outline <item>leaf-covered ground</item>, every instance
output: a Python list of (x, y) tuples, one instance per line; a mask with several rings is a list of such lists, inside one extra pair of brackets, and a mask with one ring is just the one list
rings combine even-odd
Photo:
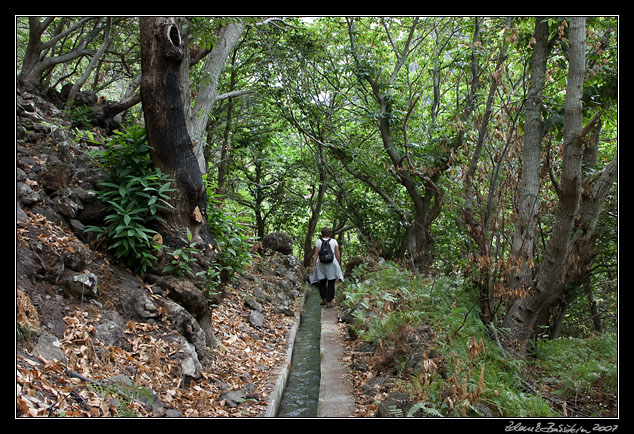
[[(17, 416), (82, 417), (148, 417), (165, 415), (165, 408), (171, 409), (169, 415), (191, 417), (231, 417), (262, 416), (265, 412), (272, 386), (285, 357), (288, 333), (294, 318), (273, 312), (272, 307), (264, 306), (264, 326), (258, 330), (248, 323), (248, 311), (244, 306), (245, 291), (228, 291), (229, 293), (213, 311), (214, 331), (222, 345), (211, 351), (210, 362), (204, 365), (203, 378), (197, 381), (189, 381), (182, 376), (180, 346), (168, 337), (174, 332), (158, 325), (129, 321), (125, 330), (125, 344), (121, 346), (107, 346), (96, 339), (95, 327), (100, 315), (85, 309), (76, 308), (64, 320), (68, 327), (60, 344), (67, 361), (49, 361), (29, 355), (28, 345), (18, 345), (16, 359), (16, 396)], [(21, 296), (18, 303), (18, 316), (24, 324), (31, 317), (35, 323), (37, 315), (27, 296)], [(239, 391), (237, 404), (228, 392)], [(133, 384), (115, 381), (127, 377)], [(156, 398), (165, 404), (162, 408), (156, 404)]]

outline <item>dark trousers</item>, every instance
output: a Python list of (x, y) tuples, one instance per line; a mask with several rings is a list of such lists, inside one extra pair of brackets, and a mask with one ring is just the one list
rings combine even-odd
[(327, 300), (325, 301), (330, 302), (334, 299), (335, 291), (335, 285), (336, 279), (330, 280), (324, 279), (319, 281), (319, 286), (320, 294), (321, 298)]

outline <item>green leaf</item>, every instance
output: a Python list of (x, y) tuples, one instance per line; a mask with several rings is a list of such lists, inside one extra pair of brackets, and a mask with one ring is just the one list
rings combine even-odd
[(163, 194), (164, 193), (171, 191), (175, 191), (175, 189), (171, 189), (170, 187), (171, 183), (168, 182), (164, 184), (159, 188), (159, 193)]
[(125, 214), (126, 211), (125, 210), (121, 205), (113, 201), (107, 201), (107, 203), (113, 207), (117, 212), (121, 214)]
[[(149, 238), (142, 228), (137, 227), (133, 230), (144, 240), (149, 242)], [(131, 235), (129, 236), (134, 236), (134, 233)]]
[(104, 187), (108, 187), (116, 189), (118, 189), (120, 185), (105, 181), (100, 181), (99, 183), (98, 181), (98, 185)]

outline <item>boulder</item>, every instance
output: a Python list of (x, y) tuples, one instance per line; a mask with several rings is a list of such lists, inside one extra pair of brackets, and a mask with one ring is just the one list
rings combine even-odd
[(103, 314), (104, 319), (95, 325), (95, 336), (100, 342), (107, 346), (120, 346), (124, 341), (124, 331), (126, 324), (126, 322), (117, 311), (105, 311)]
[(72, 167), (67, 163), (63, 162), (54, 155), (50, 155), (39, 175), (43, 187), (47, 193), (52, 193), (58, 190), (68, 187), (73, 173)]
[(98, 277), (94, 274), (90, 272), (82, 273), (66, 273), (65, 271), (63, 280), (66, 288), (71, 295), (81, 299), (83, 298), (94, 297), (98, 294)]
[(107, 283), (103, 285), (101, 293), (116, 309), (120, 314), (128, 319), (132, 319), (140, 321), (146, 321), (150, 319), (159, 317), (158, 309), (142, 283), (137, 276), (122, 268), (118, 267), (109, 267), (106, 277), (102, 275), (102, 281), (107, 279)]
[[(215, 347), (219, 344), (213, 333), (213, 327), (211, 319), (211, 314), (206, 296), (198, 286), (190, 280), (181, 278), (174, 276), (160, 276), (148, 274), (145, 278), (147, 282), (155, 284), (154, 290), (160, 292), (168, 289), (167, 296), (168, 297), (186, 310), (195, 320), (198, 329), (202, 330), (207, 346)], [(190, 339), (189, 335), (183, 335), (191, 342), (195, 345), (200, 355), (201, 346)]]
[(245, 305), (251, 309), (252, 309), (259, 312), (263, 312), (263, 308), (261, 304), (257, 302), (254, 298), (249, 297), (245, 299)]
[(37, 203), (41, 200), (40, 195), (32, 190), (32, 188), (23, 182), (16, 182), (16, 195), (20, 202), (26, 206), (30, 206)]
[(246, 397), (245, 391), (238, 390), (236, 391), (230, 391), (222, 394), (220, 397), (223, 400), (225, 400), (225, 405), (234, 408), (238, 406)]
[(198, 358), (197, 350), (194, 345), (193, 345), (180, 335), (173, 335), (166, 337), (166, 340), (177, 342), (182, 350), (178, 353), (183, 377), (187, 384), (190, 380), (196, 381), (202, 378), (202, 366)]
[(156, 302), (160, 304), (162, 312), (171, 323), (173, 328), (189, 342), (193, 345), (200, 358), (206, 357), (206, 348), (208, 344), (213, 347), (215, 342), (209, 342), (205, 333), (194, 317), (184, 308), (177, 303), (165, 298), (158, 298)]
[(264, 317), (262, 313), (257, 311), (252, 311), (249, 316), (249, 321), (252, 326), (256, 328), (262, 328), (263, 326), (264, 321)]
[(378, 392), (383, 392), (393, 386), (394, 382), (394, 378), (386, 377), (382, 377), (374, 377), (369, 380), (361, 386), (361, 390), (363, 394), (373, 398)]
[(26, 213), (22, 208), (19, 201), (16, 201), (16, 223), (19, 224), (23, 224), (27, 223), (28, 219), (28, 215)]
[[(378, 408), (377, 417), (387, 418), (394, 417), (405, 417), (414, 403), (410, 400), (409, 396), (404, 393), (399, 391), (395, 391), (389, 395), (379, 404)], [(420, 410), (413, 415), (415, 417), (419, 417)]]
[(204, 294), (191, 280), (181, 278), (174, 276), (160, 276), (148, 274), (145, 279), (147, 282), (161, 286), (163, 290), (169, 290), (168, 297), (175, 301), (182, 306), (197, 319), (199, 319), (208, 313), (208, 304)]
[(66, 362), (66, 357), (61, 349), (61, 344), (58, 338), (53, 335), (46, 333), (42, 333), (39, 338), (38, 342), (34, 348), (33, 352), (48, 361), (59, 360)]
[(276, 232), (267, 235), (262, 238), (262, 246), (266, 249), (270, 249), (287, 255), (292, 253), (292, 240), (287, 234), (280, 232)]

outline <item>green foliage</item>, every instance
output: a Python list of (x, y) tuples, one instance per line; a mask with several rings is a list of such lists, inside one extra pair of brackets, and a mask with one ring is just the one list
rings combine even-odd
[(83, 105), (77, 105), (74, 101), (65, 109), (66, 115), (70, 118), (72, 126), (78, 128), (89, 129), (92, 125), (90, 121), (90, 114), (91, 110), (89, 106)]
[[(576, 401), (580, 396), (594, 397), (615, 396), (618, 388), (617, 337), (615, 333), (605, 333), (583, 338), (562, 338), (554, 340), (539, 340), (536, 344), (536, 359), (515, 360), (503, 352), (492, 337), (497, 332), (484, 325), (480, 318), (469, 282), (457, 274), (423, 278), (388, 262), (380, 267), (359, 267), (338, 295), (344, 308), (351, 309), (353, 318), (351, 325), (359, 339), (377, 344), (377, 357), (390, 363), (392, 371), (399, 377), (401, 386), (408, 391), (412, 400), (417, 403), (404, 416), (419, 414), (436, 417), (443, 416), (483, 416), (477, 403), (484, 404), (495, 416), (510, 417), (553, 417), (562, 416), (560, 405), (553, 405), (552, 395), (540, 393), (542, 384), (549, 384), (556, 399)], [(413, 370), (412, 353), (402, 341), (399, 331), (425, 324), (433, 328), (435, 336), (432, 348), (426, 355), (435, 354), (420, 371)], [(599, 408), (594, 416), (604, 416)]]
[(133, 126), (122, 132), (117, 131), (110, 139), (106, 149), (93, 155), (105, 172), (105, 176), (98, 184), (101, 188), (95, 192), (97, 196), (107, 207), (107, 214), (103, 226), (88, 226), (85, 231), (98, 233), (98, 238), (104, 238), (108, 246), (108, 250), (112, 250), (115, 258), (136, 272), (144, 274), (151, 261), (157, 259), (151, 252), (160, 247), (152, 242), (152, 236), (157, 232), (147, 227), (153, 222), (162, 220), (157, 211), (170, 207), (168, 193), (174, 190), (170, 188), (171, 180), (157, 168), (153, 168), (149, 155), (149, 148), (144, 128), (137, 126)]
[(140, 415), (136, 412), (131, 404), (135, 401), (148, 402), (152, 402), (156, 399), (152, 396), (152, 392), (146, 388), (135, 384), (127, 385), (122, 383), (114, 384), (104, 384), (94, 383), (88, 385), (88, 390), (92, 391), (100, 396), (105, 401), (111, 397), (113, 403), (116, 403), (116, 413), (117, 417), (139, 417)]
[(554, 340), (539, 340), (537, 344), (538, 366), (541, 372), (542, 380), (557, 384), (557, 395), (563, 398), (583, 393), (588, 394), (593, 393), (599, 383), (602, 390), (616, 395), (618, 386), (617, 378), (618, 372), (617, 355), (617, 336), (612, 333), (606, 333), (587, 338), (562, 338)]
[(16, 322), (16, 342), (23, 342), (28, 341), (38, 336), (38, 331), (35, 329), (27, 326), (21, 325)]
[(442, 413), (436, 409), (432, 407), (428, 407), (428, 402), (418, 402), (411, 407), (407, 412), (406, 417), (413, 417), (418, 411), (422, 411), (425, 416), (434, 417), (444, 417)]
[(221, 283), (229, 281), (237, 274), (242, 273), (250, 262), (251, 254), (249, 250), (252, 239), (246, 235), (248, 231), (245, 221), (238, 213), (234, 213), (223, 207), (223, 202), (218, 195), (213, 194), (215, 187), (207, 183), (208, 198), (207, 217), (207, 225), (210, 234), (217, 244), (219, 252), (219, 256), (207, 272), (208, 289), (213, 292)]
[(162, 271), (176, 275), (181, 277), (185, 275), (186, 272), (192, 272), (191, 264), (194, 260), (194, 256), (197, 251), (196, 246), (198, 242), (192, 242), (192, 234), (188, 227), (187, 229), (187, 240), (181, 237), (181, 239), (185, 245), (184, 247), (176, 248), (168, 254), (173, 258), (170, 264), (164, 267)]
[[(482, 416), (476, 404), (483, 403), (496, 414), (506, 417), (550, 417), (558, 415), (543, 398), (526, 392), (517, 379), (525, 372), (527, 363), (507, 358), (489, 337), (488, 329), (481, 322), (461, 275), (447, 275), (434, 278), (423, 278), (391, 263), (386, 263), (377, 269), (358, 268), (352, 282), (346, 284), (339, 295), (343, 306), (352, 309), (354, 320), (352, 325), (360, 339), (376, 343), (385, 361), (392, 351), (392, 363), (402, 385), (416, 403), (405, 416), (421, 413), (425, 416)], [(423, 363), (421, 371), (413, 370), (407, 361), (411, 354), (398, 352), (398, 348), (404, 348), (398, 331), (424, 324), (431, 326), (436, 336), (427, 354), (437, 354)], [(444, 371), (441, 376), (440, 365)]]

